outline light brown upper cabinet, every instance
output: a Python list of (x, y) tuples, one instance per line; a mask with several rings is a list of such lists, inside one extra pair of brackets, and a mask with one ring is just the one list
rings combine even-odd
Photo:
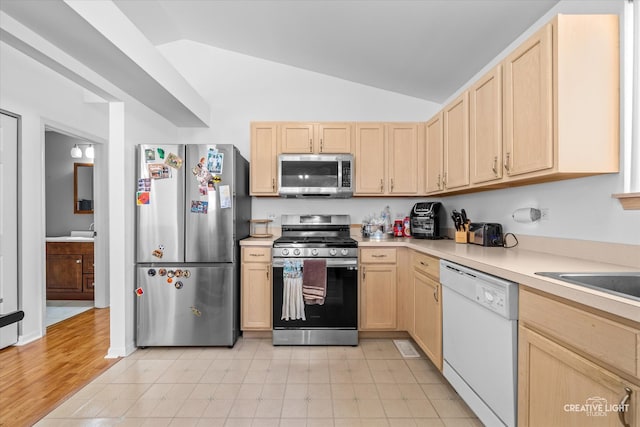
[(468, 98), (468, 91), (466, 91), (453, 101), (443, 110), (444, 126), (444, 158), (443, 187), (447, 190), (457, 189), (469, 185), (469, 121)]
[(390, 195), (417, 195), (419, 190), (419, 142), (421, 139), (422, 126), (416, 123), (391, 123), (386, 125), (387, 135), (387, 156), (388, 172), (387, 193)]
[(361, 196), (370, 195), (417, 195), (420, 187), (419, 168), (421, 164), (420, 157), (421, 150), (420, 143), (424, 137), (424, 126), (417, 123), (356, 123), (355, 149), (356, 187), (355, 195)]
[(381, 195), (385, 193), (385, 185), (387, 178), (385, 163), (385, 131), (383, 123), (356, 123), (355, 152), (355, 195)]
[(277, 124), (273, 123), (261, 123), (255, 122), (251, 124), (251, 145), (250, 150), (251, 154), (250, 167), (250, 194), (257, 196), (273, 196), (278, 194), (277, 187)]
[(333, 154), (352, 153), (352, 123), (282, 123), (280, 127), (281, 142), (280, 149), (280, 153), (295, 154), (318, 154), (322, 153)]
[(497, 66), (472, 86), (469, 91), (470, 131), (469, 135), (470, 151), (470, 179), (471, 185), (502, 179), (502, 150), (503, 145), (502, 130), (502, 79), (501, 66)]
[(429, 194), (443, 191), (442, 179), (443, 175), (443, 166), (444, 140), (443, 113), (439, 112), (430, 120), (426, 123), (425, 140), (425, 152), (426, 156), (425, 163), (425, 192)]
[(511, 176), (553, 168), (553, 26), (549, 23), (514, 51), (504, 62), (505, 72), (505, 123), (505, 153), (503, 165), (506, 173)]
[(510, 181), (525, 179), (529, 181), (567, 178), (619, 171), (619, 40), (618, 17), (614, 15), (559, 15), (520, 46), (503, 61), (504, 85), (504, 145), (503, 168)]

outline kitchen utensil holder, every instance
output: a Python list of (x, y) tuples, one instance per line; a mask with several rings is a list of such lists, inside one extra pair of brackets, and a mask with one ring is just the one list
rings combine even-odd
[(466, 231), (456, 231), (455, 234), (455, 242), (458, 243), (468, 243), (468, 232)]

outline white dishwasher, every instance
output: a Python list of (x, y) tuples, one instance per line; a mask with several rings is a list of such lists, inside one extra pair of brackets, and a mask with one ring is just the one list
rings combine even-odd
[(440, 266), (440, 280), (442, 285), (443, 321), (443, 374), (462, 398), (486, 426), (516, 426), (517, 412), (517, 336), (518, 284), (459, 265), (441, 259)]

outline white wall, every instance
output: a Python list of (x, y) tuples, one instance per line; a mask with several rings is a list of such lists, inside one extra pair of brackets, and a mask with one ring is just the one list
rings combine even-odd
[[(178, 41), (161, 46), (160, 50), (212, 106), (212, 129), (182, 130), (183, 139), (201, 142), (227, 142), (236, 144), (248, 159), (249, 150), (249, 122), (263, 120), (321, 121), (342, 120), (367, 121), (425, 121), (440, 109), (440, 105), (303, 70), (219, 49), (189, 41)], [(253, 218), (266, 218), (268, 214), (299, 213), (317, 210), (352, 214), (352, 222), (360, 222), (364, 216), (389, 204), (394, 214), (408, 211), (416, 200), (442, 200), (446, 212), (463, 207), (475, 221), (502, 222), (506, 232), (521, 234), (635, 244), (640, 243), (637, 211), (624, 211), (611, 194), (623, 191), (623, 173), (601, 176), (451, 197), (411, 199), (357, 198), (346, 200), (317, 201), (270, 198), (253, 198)], [(622, 13), (625, 0), (593, 1), (562, 1), (494, 59), (488, 60), (487, 66), (478, 72), (461, 90), (477, 79), (538, 28), (558, 13)], [(519, 224), (512, 221), (510, 216), (514, 209), (530, 206), (549, 209), (549, 220), (534, 224)], [(453, 226), (448, 214), (446, 226)], [(621, 105), (626, 94), (623, 89)]]
[[(211, 129), (181, 129), (182, 139), (194, 142), (234, 143), (238, 148), (249, 161), (250, 141), (249, 122), (257, 121), (424, 121), (440, 109), (441, 105), (419, 99), (256, 58), (227, 51), (190, 41), (178, 41), (161, 46), (160, 50), (212, 106)], [(416, 201), (411, 199), (392, 199), (300, 200), (273, 198), (253, 198), (252, 213), (253, 218), (266, 218), (268, 214), (319, 212), (345, 213), (351, 215), (354, 222), (362, 222), (363, 215), (381, 211), (388, 203), (394, 213), (398, 212), (404, 216)]]
[[(87, 141), (76, 138), (56, 132), (49, 131), (45, 132), (45, 165), (46, 231), (46, 236), (61, 236), (68, 235), (73, 230), (89, 230), (90, 225), (94, 222), (94, 214), (80, 214), (74, 213), (74, 163), (93, 163), (93, 160), (84, 156), (84, 149), (87, 145)], [(70, 150), (76, 144), (82, 144), (83, 158), (74, 159), (70, 155)]]
[[(447, 197), (444, 202), (448, 210), (464, 208), (473, 220), (488, 222), (501, 222), (506, 232), (542, 236), (632, 244), (640, 244), (640, 211), (625, 211), (611, 194), (624, 192), (624, 155), (622, 137), (620, 143), (621, 148), (620, 173), (541, 184), (451, 197)], [(456, 93), (451, 95), (451, 99), (493, 67), (511, 51), (534, 32), (558, 13), (588, 13), (623, 14), (625, 0), (601, 1), (561, 1), (561, 2), (490, 62)], [(522, 224), (512, 221), (511, 214), (514, 210), (523, 207), (549, 208), (549, 220), (531, 224)], [(621, 121), (624, 115), (625, 98), (631, 96), (631, 88), (625, 88), (621, 79)], [(620, 16), (621, 36), (621, 50), (624, 49), (624, 18)], [(624, 136), (625, 122), (621, 122), (621, 136)], [(449, 218), (448, 226), (452, 227), (452, 222)]]
[(61, 123), (82, 133), (94, 136), (96, 140), (107, 138), (107, 113), (104, 105), (84, 103), (82, 90), (75, 84), (5, 44), (0, 42), (0, 108), (22, 116), (21, 145), (19, 152), (19, 173), (20, 223), (19, 227), (20, 255), (19, 279), (20, 283), (20, 305), (26, 316), (19, 326), (20, 342), (24, 343), (39, 337), (44, 333), (45, 281), (45, 233), (44, 154), (44, 125), (50, 123)]
[[(0, 42), (0, 108), (22, 116), (22, 133), (19, 164), (20, 176), (20, 272), (20, 303), (26, 318), (21, 322), (19, 343), (23, 344), (38, 338), (44, 334), (45, 288), (45, 160), (45, 125), (101, 143), (96, 149), (96, 158), (107, 159), (110, 120), (108, 104), (86, 103), (84, 89), (4, 43)], [(124, 296), (112, 306), (112, 313), (119, 313), (111, 318), (112, 342), (118, 342), (119, 348), (111, 355), (121, 356), (134, 349), (134, 252), (135, 180), (134, 172), (135, 145), (145, 143), (173, 143), (179, 139), (177, 128), (166, 120), (125, 95), (124, 127), (125, 145), (112, 163), (96, 162), (95, 173), (95, 187), (106, 196), (107, 192), (113, 192), (116, 206), (123, 210), (122, 220), (108, 217), (107, 206), (96, 206), (95, 222), (104, 225), (98, 232), (105, 239), (96, 239), (96, 245), (100, 244), (104, 253), (108, 251), (107, 240), (116, 235), (123, 248), (114, 263), (124, 267), (112, 275), (117, 279), (111, 280), (105, 265), (96, 264), (96, 281), (101, 276), (105, 281), (105, 291), (107, 284)], [(120, 174), (124, 180), (123, 188), (117, 188), (108, 179), (109, 174)]]

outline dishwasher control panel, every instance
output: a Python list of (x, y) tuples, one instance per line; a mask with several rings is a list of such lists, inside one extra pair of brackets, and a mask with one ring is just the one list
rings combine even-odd
[(508, 314), (505, 302), (506, 296), (505, 291), (494, 287), (486, 286), (479, 284), (476, 287), (476, 301), (480, 304), (504, 316)]

